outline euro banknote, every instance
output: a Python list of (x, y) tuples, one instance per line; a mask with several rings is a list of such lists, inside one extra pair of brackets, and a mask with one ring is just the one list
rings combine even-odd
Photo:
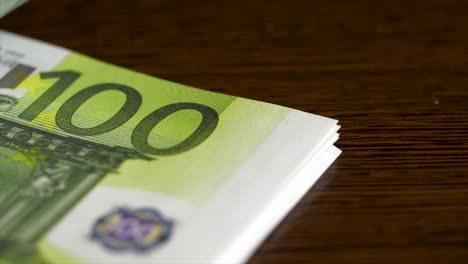
[(4, 16), (21, 5), (28, 1), (29, 0), (0, 0), (0, 18)]
[(338, 126), (335, 120), (275, 105), (199, 89), (153, 77), (106, 63), (67, 49), (0, 30), (0, 263), (20, 262), (69, 263), (243, 262), (341, 152), (331, 145), (338, 139)]

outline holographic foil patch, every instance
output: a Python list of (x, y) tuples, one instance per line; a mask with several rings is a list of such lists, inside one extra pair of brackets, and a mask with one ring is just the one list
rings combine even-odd
[(173, 225), (172, 221), (165, 219), (157, 210), (149, 208), (145, 208), (134, 210), (128, 208), (120, 207), (103, 216), (96, 221), (92, 230), (92, 238), (102, 243), (106, 248), (117, 251), (132, 250), (142, 252), (152, 249), (161, 245), (168, 240), (171, 235), (173, 229)]

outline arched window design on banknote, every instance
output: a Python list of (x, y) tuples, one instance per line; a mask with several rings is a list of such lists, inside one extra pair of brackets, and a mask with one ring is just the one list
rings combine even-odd
[[(32, 127), (20, 122), (2, 117), (2, 113), (8, 111), (20, 100), (9, 93), (2, 93), (0, 97), (0, 254), (24, 255), (34, 254), (34, 244), (43, 234), (71, 208), (104, 176), (112, 171), (116, 171), (125, 160), (136, 159), (151, 160), (151, 158), (131, 149), (100, 144), (73, 137), (59, 135), (52, 132)], [(3, 84), (7, 81), (3, 77)]]

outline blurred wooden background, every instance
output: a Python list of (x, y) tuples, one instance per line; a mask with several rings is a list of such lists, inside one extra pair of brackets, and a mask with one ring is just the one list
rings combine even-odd
[(342, 126), (339, 146), (344, 153), (259, 249), (252, 259), (251, 263), (468, 263), (468, 1), (441, 0), (437, 1), (295, 1), (187, 1), (165, 0), (127, 1), (33, 0), (0, 21), (0, 28), (54, 43), (115, 64), (174, 81), (206, 89), (269, 102), (339, 119)]

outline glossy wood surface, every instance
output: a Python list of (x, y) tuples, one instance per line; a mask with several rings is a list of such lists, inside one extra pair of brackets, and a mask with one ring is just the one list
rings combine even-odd
[(269, 102), (339, 119), (342, 125), (341, 138), (337, 144), (344, 152), (258, 250), (250, 261), (257, 263), (468, 263), (468, 1), (441, 0), (435, 1), (273, 1), (269, 0), (247, 1), (133, 1), (34, 0), (0, 20), (0, 28), (50, 42), (115, 64), (174, 81), (206, 89)]

